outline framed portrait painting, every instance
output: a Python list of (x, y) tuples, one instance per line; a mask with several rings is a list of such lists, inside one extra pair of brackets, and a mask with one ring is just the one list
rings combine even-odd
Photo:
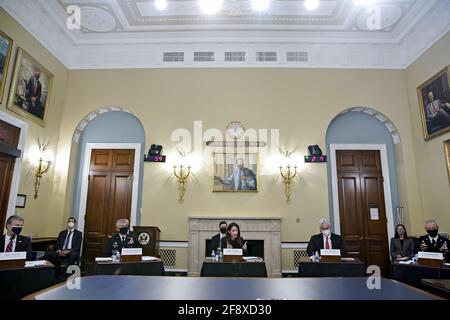
[(258, 155), (255, 153), (213, 153), (213, 171), (214, 169), (213, 178), (213, 192), (258, 192)]
[(13, 45), (13, 40), (6, 35), (5, 33), (0, 30), (0, 104), (2, 103), (6, 80), (7, 79), (8, 69), (12, 49)]
[(448, 66), (422, 84), (417, 89), (424, 139), (427, 140), (447, 132), (450, 131), (450, 89), (449, 74), (450, 66)]
[(45, 126), (48, 113), (49, 103), (54, 75), (30, 55), (19, 47), (17, 55), (14, 71), (7, 108), (40, 125)]

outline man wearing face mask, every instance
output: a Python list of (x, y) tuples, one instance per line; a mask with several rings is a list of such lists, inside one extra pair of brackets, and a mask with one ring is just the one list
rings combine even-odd
[(45, 254), (44, 259), (49, 261), (55, 265), (59, 266), (66, 261), (70, 265), (78, 264), (80, 256), (81, 247), (82, 241), (82, 233), (76, 229), (76, 220), (74, 217), (70, 217), (67, 222), (67, 229), (60, 232), (56, 244), (56, 251), (50, 251)]
[(220, 233), (212, 237), (211, 242), (209, 253), (210, 253), (214, 250), (215, 251), (219, 248), (221, 248), (221, 242), (222, 238), (226, 237), (227, 231), (227, 224), (225, 221), (221, 221), (219, 224)]
[(306, 249), (307, 253), (311, 260), (313, 260), (317, 251), (320, 255), (320, 249), (340, 249), (341, 255), (342, 256), (346, 255), (345, 254), (344, 244), (342, 238), (338, 235), (331, 232), (331, 224), (325, 219), (323, 218), (319, 220), (320, 234), (314, 235), (311, 238)]
[(26, 260), (32, 260), (32, 254), (31, 239), (20, 235), (24, 224), (24, 219), (17, 215), (12, 215), (7, 219), (6, 226), (7, 232), (0, 239), (0, 252), (26, 252)]
[(450, 241), (443, 237), (438, 234), (439, 226), (435, 220), (430, 219), (425, 222), (425, 229), (428, 235), (423, 236), (418, 239), (416, 251), (435, 252), (443, 252), (444, 258), (448, 263), (450, 260), (450, 255), (449, 251), (450, 247)]
[(135, 233), (129, 230), (129, 219), (119, 219), (116, 224), (116, 228), (117, 232), (112, 235), (108, 240), (106, 244), (105, 252), (105, 256), (111, 257), (115, 251), (121, 253), (122, 248), (139, 248), (140, 246)]

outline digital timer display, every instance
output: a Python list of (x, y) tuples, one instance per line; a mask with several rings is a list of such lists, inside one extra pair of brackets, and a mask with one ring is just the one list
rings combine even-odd
[(144, 157), (144, 161), (149, 162), (165, 162), (166, 160), (166, 156), (162, 155), (145, 155)]

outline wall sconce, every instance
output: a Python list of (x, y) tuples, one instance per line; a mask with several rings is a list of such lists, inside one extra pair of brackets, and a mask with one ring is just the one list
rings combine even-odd
[[(280, 174), (283, 180), (284, 184), (284, 188), (285, 200), (286, 204), (290, 204), (291, 202), (291, 184), (296, 176), (297, 174), (297, 167), (296, 165), (292, 166), (286, 161), (286, 164), (280, 165), (279, 170), (280, 168)], [(286, 152), (283, 154), (285, 155), (285, 159), (287, 160), (291, 154), (292, 153)]]
[(179, 199), (178, 201), (181, 205), (184, 201), (184, 196), (186, 191), (185, 186), (186, 183), (191, 171), (191, 167), (188, 165), (187, 167), (181, 164), (182, 165), (176, 166), (176, 164), (173, 168), (173, 172), (178, 181), (179, 185)]
[(46, 154), (47, 148), (45, 145), (40, 145), (39, 148), (39, 153), (40, 153), (38, 161), (36, 166), (35, 181), (35, 190), (34, 199), (37, 199), (40, 186), (41, 179), (44, 174), (48, 172), (52, 163), (52, 161), (43, 159)]

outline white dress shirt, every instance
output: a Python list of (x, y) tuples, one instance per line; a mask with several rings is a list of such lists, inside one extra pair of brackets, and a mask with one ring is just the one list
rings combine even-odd
[(431, 244), (434, 239), (435, 242), (437, 246), (438, 235), (439, 236), (438, 234), (435, 238), (434, 236), (434, 238), (428, 235), (430, 242)]
[[(4, 252), (6, 252), (7, 247), (10, 242), (11, 238), (8, 234), (5, 234), (5, 239)], [(13, 240), (12, 252), (15, 252), (15, 249), (17, 240), (17, 236), (15, 236)]]

